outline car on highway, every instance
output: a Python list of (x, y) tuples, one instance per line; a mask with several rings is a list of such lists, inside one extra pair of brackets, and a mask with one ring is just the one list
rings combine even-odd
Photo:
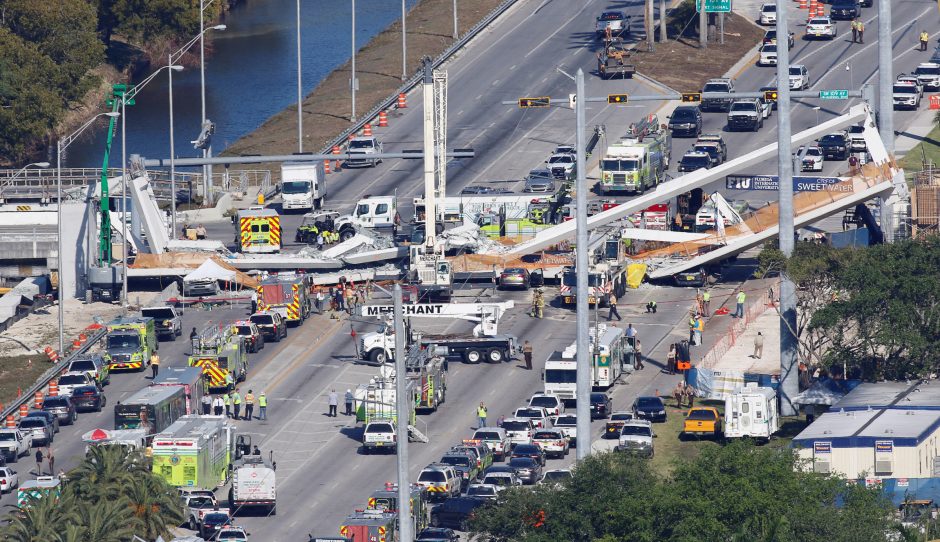
[(21, 431), (16, 428), (0, 428), (0, 453), (2, 453), (6, 461), (17, 462), (19, 458), (28, 454), (33, 444), (31, 431)]
[(83, 372), (87, 373), (102, 387), (110, 383), (110, 374), (106, 363), (101, 354), (88, 354), (78, 357), (72, 359), (66, 369), (66, 373), (79, 372)]
[(499, 491), (497, 487), (493, 485), (480, 483), (472, 484), (467, 488), (466, 496), (473, 497), (495, 501), (497, 500)]
[(789, 88), (792, 90), (803, 90), (808, 89), (811, 85), (810, 78), (808, 74), (808, 70), (806, 66), (801, 64), (790, 65), (788, 74), (789, 82)]
[(727, 147), (720, 133), (702, 133), (697, 139), (696, 143), (710, 142), (717, 143), (721, 157), (721, 162), (725, 162), (727, 159)]
[(917, 66), (913, 73), (923, 88), (927, 90), (940, 90), (940, 64), (929, 62), (931, 63), (922, 63)]
[(610, 396), (604, 392), (592, 392), (589, 397), (590, 405), (591, 419), (606, 418), (612, 413), (612, 402)]
[(823, 152), (825, 160), (847, 160), (850, 154), (849, 145), (848, 133), (844, 130), (825, 135), (818, 140), (818, 146)]
[(243, 542), (247, 541), (250, 534), (245, 531), (244, 528), (235, 526), (228, 525), (221, 528), (213, 542)]
[(210, 496), (202, 495), (186, 495), (181, 496), (185, 513), (187, 518), (185, 524), (190, 530), (198, 531), (204, 515), (209, 512), (218, 509), (218, 503), (214, 495)]
[(467, 439), (460, 445), (455, 446), (451, 448), (451, 452), (458, 452), (470, 454), (476, 459), (477, 465), (481, 472), (490, 467), (493, 462), (493, 453), (486, 445), (481, 442), (477, 442)]
[(572, 473), (570, 469), (552, 469), (544, 471), (542, 479), (539, 482), (540, 485), (550, 485), (558, 487), (571, 480), (573, 477)]
[(545, 409), (545, 410), (549, 416), (557, 416), (565, 412), (565, 407), (564, 403), (560, 398), (553, 394), (545, 393), (535, 393), (529, 400), (528, 406), (533, 407), (539, 407)]
[(510, 288), (528, 289), (529, 285), (529, 273), (527, 269), (523, 268), (514, 267), (504, 269), (500, 274), (498, 287), (505, 289)]
[(486, 427), (477, 429), (472, 436), (473, 440), (482, 442), (491, 450), (494, 455), (494, 459), (502, 461), (508, 454), (512, 447), (510, 439), (505, 430), (499, 427)]
[(421, 472), (418, 477), (416, 485), (428, 490), (429, 500), (439, 500), (446, 499), (457, 496), (460, 494), (463, 483), (458, 473), (452, 466), (436, 463), (432, 463), (425, 467)]
[(651, 422), (665, 422), (667, 416), (665, 404), (661, 398), (657, 396), (640, 396), (635, 399), (632, 407), (635, 417), (639, 419), (648, 420)]
[(522, 485), (522, 481), (518, 477), (513, 469), (507, 467), (509, 471), (499, 471), (487, 472), (482, 479), (482, 484), (489, 485), (496, 487), (499, 492), (509, 487)]
[(77, 412), (82, 412), (91, 411), (100, 412), (107, 404), (107, 399), (102, 390), (96, 386), (82, 386), (74, 389), (71, 398)]
[(54, 431), (47, 419), (38, 417), (27, 417), (19, 420), (17, 427), (22, 433), (32, 435), (32, 446), (47, 446), (53, 443), (54, 437)]
[(264, 347), (264, 337), (260, 329), (255, 323), (248, 320), (238, 320), (233, 325), (233, 329), (236, 335), (243, 336), (250, 353), (257, 353)]
[(13, 468), (3, 466), (5, 467), (0, 467), (0, 494), (8, 493), (17, 488), (19, 484), (18, 474)]
[[(55, 415), (61, 425), (72, 425), (77, 419), (77, 410), (71, 396), (61, 395), (46, 397), (43, 401), (42, 406), (42, 410)], [(87, 387), (98, 388), (92, 385)]]
[[(346, 167), (354, 167), (363, 166), (374, 167), (383, 161), (380, 159), (370, 159), (368, 155), (382, 154), (384, 145), (373, 136), (359, 136), (350, 140), (348, 144), (348, 152), (351, 156), (346, 162)], [(357, 158), (352, 158), (353, 154)]]
[(562, 432), (568, 439), (571, 446), (577, 446), (577, 419), (575, 414), (563, 414), (553, 418), (553, 429), (556, 429)]
[(777, 21), (777, 17), (776, 4), (772, 3), (765, 3), (761, 5), (759, 19), (759, 24), (764, 25), (776, 25)]
[(515, 470), (516, 476), (526, 485), (533, 485), (542, 477), (542, 464), (537, 460), (530, 457), (514, 457), (509, 460), (508, 465)]
[(563, 153), (567, 154), (576, 155), (576, 147), (571, 144), (559, 144), (554, 148), (553, 154), (559, 154)]
[(691, 172), (700, 169), (707, 169), (711, 167), (711, 159), (708, 154), (701, 152), (689, 151), (681, 158), (677, 167), (679, 172)]
[(231, 521), (230, 515), (226, 512), (207, 512), (203, 517), (199, 532), (200, 536), (206, 540), (215, 540), (216, 535)]
[(814, 17), (807, 20), (806, 27), (805, 39), (816, 38), (822, 38), (832, 40), (837, 36), (837, 28), (834, 22), (828, 17)]
[(45, 418), (52, 426), (54, 433), (59, 433), (60, 429), (59, 417), (55, 414), (51, 412), (44, 410), (31, 410), (27, 412), (27, 417), (38, 417)]
[(62, 395), (69, 396), (75, 388), (83, 386), (96, 385), (95, 379), (86, 372), (68, 372), (57, 378), (58, 389), (58, 393)]
[(535, 430), (532, 419), (524, 418), (511, 417), (503, 420), (501, 426), (506, 432), (510, 439), (511, 444), (514, 446), (520, 444), (527, 444), (531, 442), (531, 438)]
[[(703, 93), (735, 93), (735, 87), (732, 79), (728, 78), (714, 78), (708, 80), (703, 87)], [(733, 100), (730, 98), (721, 98), (703, 97), (699, 107), (702, 112), (712, 111), (725, 112), (729, 110)]]
[(415, 542), (458, 542), (460, 538), (458, 534), (453, 530), (449, 528), (440, 528), (428, 527), (420, 531), (415, 538)]
[(555, 178), (551, 170), (544, 168), (539, 168), (530, 170), (524, 182), (524, 186), (523, 191), (529, 193), (546, 193), (553, 192), (555, 188)]
[[(777, 31), (775, 27), (766, 31), (762, 41), (763, 44), (777, 44)], [(788, 34), (788, 49), (792, 49), (795, 44), (795, 34), (791, 30)]]
[(537, 407), (527, 407), (518, 407), (512, 416), (516, 418), (523, 418), (531, 420), (535, 429), (540, 429), (548, 427), (550, 423), (549, 419), (549, 415), (545, 408)]
[(553, 457), (562, 458), (568, 454), (570, 445), (567, 437), (559, 429), (543, 429), (535, 432), (532, 436), (531, 442), (541, 448), (547, 457)]
[(708, 276), (706, 271), (701, 267), (677, 273), (673, 277), (675, 283), (677, 287), (694, 287), (698, 288), (705, 287)]
[(397, 431), (394, 421), (387, 419), (374, 419), (366, 424), (363, 430), (363, 453), (368, 454), (374, 451), (382, 450), (392, 454), (396, 453), (397, 449)]
[(893, 106), (894, 110), (907, 109), (915, 110), (919, 108), (921, 99), (919, 87), (915, 84), (905, 81), (897, 81), (893, 84), (892, 91)]
[(824, 162), (824, 156), (822, 151), (817, 145), (812, 145), (804, 148), (802, 145), (796, 153), (797, 157), (802, 155), (801, 171), (805, 172), (807, 171), (820, 172), (823, 170)]
[(485, 499), (470, 497), (459, 497), (450, 499), (432, 509), (430, 517), (430, 525), (435, 528), (446, 527), (450, 527), (462, 531), (467, 531), (469, 528), (469, 522), (473, 515), (476, 509), (486, 505), (489, 501)]
[(668, 127), (671, 131), (673, 137), (697, 137), (701, 134), (703, 127), (702, 113), (698, 106), (690, 105), (677, 107), (668, 118)]
[(911, 84), (917, 87), (918, 92), (920, 97), (923, 98), (924, 88), (915, 75), (902, 73), (897, 76), (896, 82)]
[(829, 17), (833, 20), (852, 20), (858, 17), (861, 17), (861, 7), (858, 0), (831, 0), (829, 11)]
[(595, 33), (598, 38), (603, 38), (609, 29), (611, 36), (621, 36), (624, 34), (628, 34), (630, 30), (631, 18), (620, 11), (609, 10), (604, 12), (596, 18)]
[(777, 66), (777, 44), (762, 44), (759, 50), (759, 56), (757, 62), (758, 66)]
[(704, 153), (709, 156), (711, 167), (717, 166), (722, 163), (722, 157), (720, 149), (716, 143), (710, 142), (701, 142), (695, 144), (690, 150), (693, 152), (699, 152)]
[(544, 466), (546, 461), (545, 454), (539, 446), (534, 444), (521, 444), (513, 448), (511, 458), (516, 457), (527, 457), (532, 458), (538, 461), (540, 465)]
[(283, 338), (287, 336), (287, 327), (286, 322), (280, 314), (272, 311), (273, 312), (258, 312), (251, 315), (248, 319), (259, 328), (266, 339), (272, 340), (277, 343)]
[(654, 441), (655, 433), (653, 432), (651, 422), (643, 419), (636, 419), (626, 422), (621, 429), (618, 445), (616, 449), (621, 452), (631, 453), (649, 458), (652, 458), (654, 454)]
[(472, 482), (476, 480), (482, 472), (477, 465), (475, 458), (466, 453), (454, 452), (448, 452), (441, 457), (438, 463), (453, 467), (461, 480), (461, 489), (465, 488)]
[(605, 431), (601, 438), (610, 439), (615, 439), (619, 438), (620, 430), (625, 422), (635, 418), (632, 411), (618, 411), (611, 414), (605, 425)]
[(849, 144), (850, 152), (867, 152), (867, 143), (864, 138), (864, 126), (858, 125), (849, 126), (848, 134), (849, 132)]
[(555, 179), (560, 179), (566, 181), (574, 179), (576, 170), (576, 158), (574, 154), (566, 153), (552, 154), (545, 163)]

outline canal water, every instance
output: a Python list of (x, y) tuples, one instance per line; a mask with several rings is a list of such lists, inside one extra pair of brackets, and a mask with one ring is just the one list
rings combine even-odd
[[(225, 16), (225, 31), (211, 31), (211, 55), (207, 44), (205, 76), (207, 117), (216, 124), (212, 153), (217, 154), (240, 137), (251, 132), (276, 113), (296, 103), (296, 0), (245, 0)], [(301, 0), (302, 64), (304, 94), (309, 93), (330, 72), (347, 61), (351, 54), (351, 2), (347, 0)], [(126, 154), (138, 154), (150, 158), (167, 158), (169, 154), (169, 133), (168, 78), (165, 69), (136, 96), (136, 105), (127, 107)], [(175, 140), (176, 158), (200, 156), (192, 144), (200, 131), (200, 73), (197, 65), (173, 74)], [(357, 45), (361, 47), (402, 15), (399, 0), (356, 0)], [(102, 166), (106, 126), (88, 129), (89, 136), (72, 144), (63, 160), (70, 167), (98, 167)], [(118, 131), (111, 153), (110, 167), (120, 167), (121, 158), (120, 135)], [(414, 7), (418, 0), (407, 0), (408, 8)], [(190, 50), (198, 56), (198, 43)]]

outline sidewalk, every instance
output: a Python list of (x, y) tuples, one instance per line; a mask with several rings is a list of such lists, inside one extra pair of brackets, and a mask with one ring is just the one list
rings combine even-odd
[(917, 115), (909, 126), (902, 131), (897, 132), (895, 140), (895, 154), (896, 158), (903, 157), (918, 144), (922, 142), (933, 129), (937, 125), (934, 121), (934, 115), (931, 110), (927, 110), (922, 114)]

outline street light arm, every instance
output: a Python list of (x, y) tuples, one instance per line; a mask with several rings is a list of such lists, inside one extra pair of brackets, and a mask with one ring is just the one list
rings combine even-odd
[(60, 146), (62, 150), (68, 147), (81, 133), (95, 122), (98, 118), (105, 116), (112, 117), (121, 115), (120, 113), (104, 112), (96, 115), (87, 121), (76, 130), (67, 136), (59, 140)]
[(125, 104), (129, 100), (133, 99), (144, 87), (165, 69), (175, 67), (168, 63), (167, 65), (162, 66), (156, 70), (141, 82), (135, 85), (123, 95), (122, 100)]
[(211, 27), (207, 27), (189, 41), (178, 50), (170, 55), (170, 62), (172, 63), (179, 59), (190, 48), (198, 42), (203, 35), (211, 30), (216, 30), (221, 31), (226, 29), (226, 25), (218, 25)]

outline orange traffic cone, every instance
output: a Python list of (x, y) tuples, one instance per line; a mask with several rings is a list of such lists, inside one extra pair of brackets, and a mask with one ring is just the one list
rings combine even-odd
[(808, 9), (808, 4), (807, 0), (799, 0), (799, 9)]
[(58, 386), (58, 382), (55, 378), (49, 382), (49, 388), (48, 392), (49, 396), (57, 396), (59, 390)]
[(16, 423), (13, 415), (8, 415), (6, 418), (6, 427), (9, 428), (14, 428), (16, 427)]
[(363, 135), (367, 137), (369, 137), (373, 135), (371, 123), (366, 123), (364, 126)]
[(29, 409), (27, 404), (22, 404), (19, 409), (19, 414), (20, 418), (24, 418), (28, 415), (28, 411)]
[(332, 173), (331, 172), (331, 165), (330, 160), (326, 159), (328, 160), (324, 160), (324, 169), (326, 174)]
[(34, 397), (34, 408), (38, 409), (42, 408), (43, 399), (43, 395), (42, 392), (36, 391)]
[[(338, 158), (334, 160), (333, 171), (339, 172), (341, 168), (340, 164), (340, 160)], [(337, 155), (341, 154), (341, 149), (339, 145), (334, 145), (332, 148), (332, 154)]]
[(406, 100), (406, 95), (405, 93), (401, 93), (398, 95), (397, 108), (401, 109), (407, 107)]
[(381, 112), (380, 112), (378, 117), (379, 121), (378, 126), (381, 127), (387, 127), (388, 125), (388, 120), (387, 113), (383, 111)]

